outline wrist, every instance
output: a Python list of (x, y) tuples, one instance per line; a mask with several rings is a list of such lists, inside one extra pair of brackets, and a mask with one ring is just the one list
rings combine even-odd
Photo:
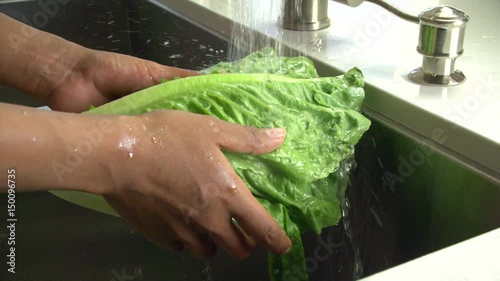
[(80, 78), (82, 74), (80, 68), (81, 62), (89, 50), (83, 47), (50, 34), (41, 34), (41, 51), (34, 51), (34, 61), (28, 65), (29, 69), (27, 72), (31, 74), (33, 81), (36, 81), (28, 91), (30, 93), (42, 100), (49, 101), (51, 94), (55, 92), (61, 85)]
[(55, 139), (57, 144), (51, 160), (48, 166), (50, 173), (49, 184), (41, 189), (77, 190), (101, 195), (109, 193), (115, 188), (117, 181), (116, 171), (120, 170), (121, 161), (117, 157), (117, 145), (124, 130), (123, 122), (127, 117), (112, 115), (102, 115), (98, 116), (74, 114), (61, 113), (67, 115), (63, 118), (54, 120), (52, 127), (57, 131)]
[(136, 152), (137, 146), (141, 140), (139, 129), (143, 127), (140, 122), (140, 116), (104, 115), (97, 116), (87, 116), (96, 120), (92, 121), (93, 125), (82, 131), (81, 138), (75, 146), (80, 157), (85, 157), (87, 147), (91, 147), (88, 157), (81, 170), (81, 177), (94, 179), (94, 182), (86, 180), (82, 182), (81, 189), (86, 192), (103, 195), (114, 193), (114, 190), (124, 185), (128, 184), (128, 180), (133, 172), (130, 167)]
[[(0, 40), (0, 78), (0, 84), (23, 91), (41, 100), (46, 100), (52, 91), (58, 87), (58, 85), (73, 75), (81, 57), (85, 55), (87, 49), (57, 36), (35, 29), (4, 15), (0, 14), (0, 34), (10, 39), (8, 40)], [(11, 39), (16, 37), (16, 41)]]

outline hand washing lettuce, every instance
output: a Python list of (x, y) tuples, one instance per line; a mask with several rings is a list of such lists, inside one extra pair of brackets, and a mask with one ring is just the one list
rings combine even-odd
[(174, 109), (215, 116), (223, 120), (249, 126), (262, 127), (284, 127), (287, 131), (287, 138), (281, 147), (272, 153), (261, 155), (249, 155), (224, 152), (232, 166), (258, 200), (270, 213), (292, 239), (293, 247), (288, 254), (280, 256), (269, 254), (270, 280), (308, 280), (301, 234), (310, 230), (318, 234), (325, 227), (337, 224), (341, 216), (340, 201), (346, 188), (348, 167), (344, 164), (354, 154), (354, 146), (371, 123), (359, 111), (364, 97), (362, 73), (355, 68), (342, 76), (319, 78), (312, 62), (304, 57), (286, 58), (277, 56), (272, 50), (265, 49), (236, 62), (218, 64), (204, 71), (212, 74), (172, 80), (125, 97), (89, 111), (88, 114), (138, 114), (158, 109)]

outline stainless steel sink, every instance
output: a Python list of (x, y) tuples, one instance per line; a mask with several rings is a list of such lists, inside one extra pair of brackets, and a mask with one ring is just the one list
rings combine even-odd
[[(310, 234), (305, 234), (306, 256), (314, 258), (318, 248), (329, 253), (327, 261), (316, 259), (317, 266), (310, 274), (312, 280), (352, 280), (357, 258), (363, 269), (362, 275), (366, 276), (500, 227), (500, 187), (498, 175), (491, 175), (474, 169), (460, 156), (367, 108), (364, 113), (372, 120), (372, 126), (357, 146), (356, 159), (359, 167), (353, 171), (347, 196), (350, 204), (349, 220), (325, 230), (320, 237)], [(241, 262), (232, 260), (222, 252), (208, 262), (195, 259), (187, 253), (166, 253), (135, 233), (120, 219), (69, 203), (47, 192), (18, 194), (17, 273), (9, 276), (8, 280), (201, 280), (268, 280), (266, 257), (265, 251), (260, 247), (249, 260)], [(151, 1), (105, 1), (73, 0), (62, 6), (55, 16), (49, 18), (46, 24), (38, 27), (88, 47), (124, 53), (179, 67), (200, 69), (226, 59), (230, 44), (228, 34), (201, 24), (197, 18), (190, 19), (177, 13), (174, 7)], [(41, 9), (37, 1), (14, 1), (0, 4), (0, 11), (18, 19), (30, 18)], [(14, 95), (14, 91), (0, 87), (0, 101), (35, 106), (43, 105), (25, 95)], [(318, 62), (320, 74), (331, 75), (336, 71)], [(205, 15), (222, 26), (226, 20), (214, 15)], [(0, 208), (6, 210), (6, 195), (0, 195)], [(0, 245), (4, 251), (6, 242), (0, 229)], [(325, 241), (331, 241), (335, 247), (325, 248)], [(346, 222), (351, 226), (348, 232), (343, 228)], [(368, 86), (367, 92), (378, 90)]]

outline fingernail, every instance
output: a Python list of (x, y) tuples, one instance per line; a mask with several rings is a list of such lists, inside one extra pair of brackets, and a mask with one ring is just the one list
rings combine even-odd
[(286, 130), (283, 128), (274, 128), (272, 129), (267, 129), (266, 131), (267, 135), (271, 138), (281, 138), (286, 135)]

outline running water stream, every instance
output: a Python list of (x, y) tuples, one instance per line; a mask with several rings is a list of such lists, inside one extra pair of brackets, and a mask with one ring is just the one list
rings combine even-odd
[[(288, 56), (291, 55), (302, 55), (306, 56), (312, 53), (321, 52), (327, 40), (324, 32), (290, 31), (285, 34), (284, 30), (279, 26), (280, 14), (282, 10), (282, 0), (233, 0), (231, 3), (232, 18), (235, 22), (231, 35), (228, 53), (228, 60), (232, 61), (240, 59), (251, 53), (259, 50), (265, 47), (272, 47), (278, 55)], [(341, 228), (347, 240), (344, 246), (351, 254), (352, 281), (362, 278), (363, 270), (359, 248), (355, 243), (354, 237), (351, 224), (350, 211), (351, 207), (347, 196), (343, 195), (341, 199), (341, 209), (342, 213)], [(297, 43), (297, 52), (292, 52), (283, 42), (286, 37)], [(210, 265), (208, 262), (204, 272), (210, 272)], [(347, 164), (347, 169), (356, 167), (354, 165)], [(343, 176), (348, 176), (348, 173), (343, 173)], [(204, 280), (211, 280), (209, 276)], [(343, 171), (346, 167), (340, 167)]]

